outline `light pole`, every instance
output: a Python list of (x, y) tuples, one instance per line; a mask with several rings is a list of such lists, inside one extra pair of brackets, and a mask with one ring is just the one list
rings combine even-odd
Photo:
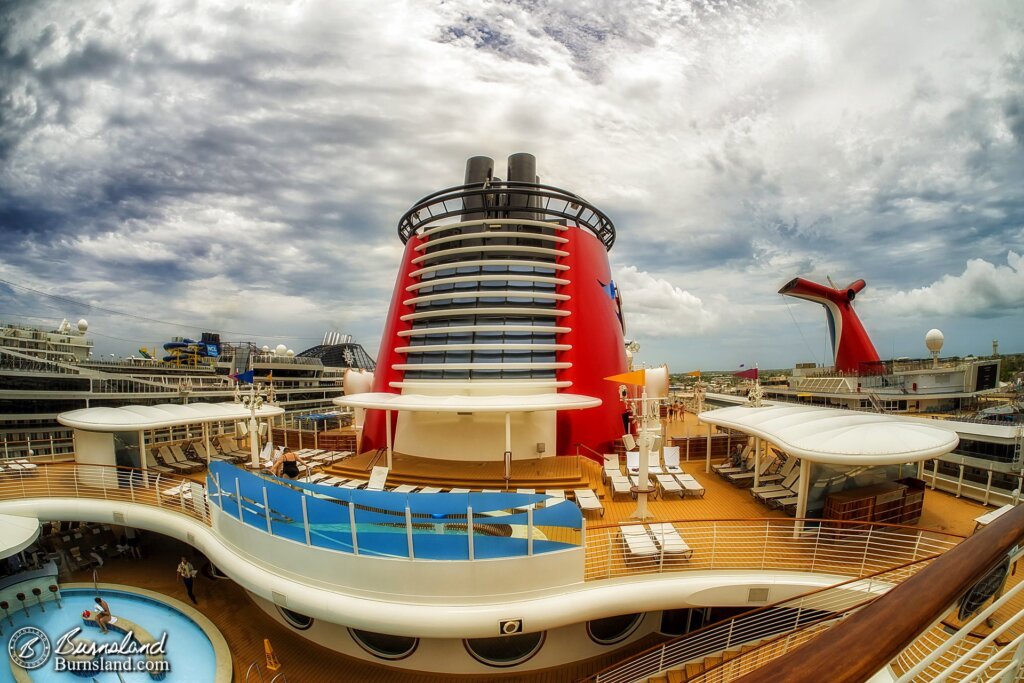
[(243, 406), (248, 408), (250, 412), (249, 424), (251, 467), (255, 469), (259, 467), (259, 459), (260, 449), (258, 425), (256, 414), (262, 408), (265, 398), (263, 394), (257, 391), (256, 383), (250, 383), (250, 389), (248, 395), (240, 395), (240, 402)]
[(637, 491), (637, 507), (631, 517), (635, 519), (644, 520), (651, 517), (647, 509), (647, 495), (650, 491), (649, 468), (649, 457), (650, 451), (657, 438), (657, 426), (660, 418), (658, 406), (662, 399), (658, 398), (649, 398), (645, 388), (640, 399), (631, 399), (634, 405), (639, 404), (638, 416), (639, 420), (638, 438), (640, 455), (639, 472)]

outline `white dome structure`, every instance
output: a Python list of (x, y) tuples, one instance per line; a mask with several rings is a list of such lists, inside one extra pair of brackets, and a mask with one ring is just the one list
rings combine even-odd
[(933, 367), (938, 367), (939, 359), (939, 355), (944, 343), (944, 334), (938, 329), (933, 328), (926, 333), (925, 338), (925, 343), (932, 355), (933, 363)]
[(279, 355), (284, 355), (287, 349), (287, 347), (283, 344), (278, 344), (275, 348), (275, 354), (281, 356)]
[(286, 356), (290, 358), (295, 356), (295, 352), (291, 349), (287, 349), (285, 353)]
[(270, 349), (271, 348), (267, 345), (263, 345), (261, 350), (265, 353), (269, 353)]
[(77, 322), (77, 328), (80, 333), (84, 334), (88, 329), (88, 324), (87, 320), (83, 318)]

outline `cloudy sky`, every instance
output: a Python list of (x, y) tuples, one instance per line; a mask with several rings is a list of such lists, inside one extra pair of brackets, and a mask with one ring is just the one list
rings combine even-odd
[[(576, 191), (611, 215), (619, 234), (611, 256), (631, 335), (641, 341), (641, 360), (682, 370), (829, 360), (822, 310), (775, 294), (793, 276), (869, 281), (857, 305), (882, 357), (924, 354), (923, 333), (941, 327), (949, 354), (986, 354), (997, 337), (1003, 351), (1024, 351), (1024, 4), (1010, 0), (908, 0), (784, 2), (726, 1), (335, 2), (327, 0), (253, 2), (28, 0), (0, 8), (0, 319), (43, 324), (87, 317), (99, 352), (120, 354), (203, 329), (302, 350), (332, 328), (354, 334), (375, 356), (401, 250), (394, 226), (404, 210), (423, 194), (460, 182), (466, 156), (536, 153), (542, 181)], [(119, 316), (78, 302), (139, 316)]]

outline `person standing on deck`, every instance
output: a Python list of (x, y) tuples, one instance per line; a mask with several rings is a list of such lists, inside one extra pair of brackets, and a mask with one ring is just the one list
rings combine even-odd
[(194, 578), (198, 573), (190, 562), (183, 556), (177, 568), (177, 573), (181, 578), (185, 586), (188, 596), (194, 604), (198, 604), (193, 592), (193, 584)]

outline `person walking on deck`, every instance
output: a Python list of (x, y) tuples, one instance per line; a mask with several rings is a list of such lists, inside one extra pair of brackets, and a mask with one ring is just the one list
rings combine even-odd
[(188, 596), (194, 604), (197, 604), (197, 600), (193, 592), (193, 584), (194, 578), (198, 573), (193, 566), (185, 557), (181, 557), (181, 561), (177, 568), (177, 573), (181, 578), (185, 586)]

